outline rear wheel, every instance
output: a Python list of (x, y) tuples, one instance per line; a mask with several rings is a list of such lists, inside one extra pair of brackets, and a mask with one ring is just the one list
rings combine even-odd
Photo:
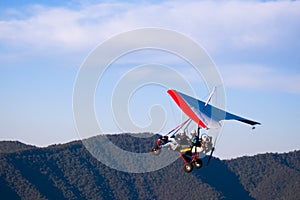
[(193, 162), (193, 166), (196, 168), (201, 168), (203, 165), (203, 163), (201, 159), (197, 159)]
[(187, 163), (184, 164), (184, 171), (188, 173), (192, 171), (193, 169), (193, 165), (192, 164), (187, 162)]

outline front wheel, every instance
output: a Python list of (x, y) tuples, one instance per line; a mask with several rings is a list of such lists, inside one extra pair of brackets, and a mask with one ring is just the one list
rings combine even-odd
[(193, 165), (192, 164), (187, 162), (187, 163), (184, 164), (184, 171), (188, 173), (190, 173), (193, 169)]

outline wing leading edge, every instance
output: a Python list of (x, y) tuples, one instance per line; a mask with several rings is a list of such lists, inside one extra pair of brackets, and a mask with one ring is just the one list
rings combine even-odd
[(221, 126), (220, 121), (223, 120), (235, 120), (254, 126), (254, 125), (258, 125), (261, 123), (254, 121), (232, 114), (221, 109), (215, 107), (200, 100), (194, 98), (185, 94), (179, 92), (175, 90), (167, 90), (168, 93), (185, 114), (201, 127), (206, 128), (216, 128)]

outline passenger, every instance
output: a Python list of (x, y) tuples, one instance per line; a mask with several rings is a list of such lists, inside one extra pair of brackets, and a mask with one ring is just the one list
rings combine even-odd
[(191, 145), (189, 146), (193, 147), (191, 146), (196, 146), (199, 140), (198, 136), (196, 136), (196, 130), (193, 129), (191, 132), (191, 138), (192, 136), (191, 141)]
[(193, 130), (192, 129), (191, 134), (192, 137), (190, 146), (191, 148), (191, 153), (199, 153), (203, 151), (203, 148), (201, 148), (201, 141), (197, 135), (196, 136), (196, 132), (197, 131)]

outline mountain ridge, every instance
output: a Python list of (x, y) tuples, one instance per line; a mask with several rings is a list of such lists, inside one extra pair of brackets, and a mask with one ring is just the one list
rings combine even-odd
[[(74, 141), (68, 143), (39, 148), (29, 145), (27, 149), (21, 144), (11, 146), (23, 146), (15, 151), (1, 152), (0, 163), (0, 190), (4, 199), (75, 199), (79, 198), (90, 199), (166, 199), (170, 198), (177, 199), (259, 199), (299, 199), (300, 195), (298, 191), (300, 187), (300, 150), (282, 154), (274, 153), (261, 154), (254, 156), (247, 156), (228, 160), (212, 159), (210, 165), (201, 169), (196, 169), (189, 175), (182, 170), (183, 162), (179, 159), (165, 168), (149, 173), (134, 174), (118, 171), (108, 167), (98, 161), (86, 150), (81, 141)], [(124, 134), (121, 141), (117, 136), (110, 136), (110, 140), (121, 146), (125, 140), (124, 149), (128, 148), (142, 152), (141, 148), (148, 147), (148, 142), (130, 147), (130, 141), (143, 143), (141, 139)], [(2, 149), (3, 142), (0, 142), (0, 149)]]
[(22, 151), (28, 149), (37, 148), (39, 148), (33, 145), (26, 144), (16, 140), (6, 140), (4, 141), (0, 141), (0, 153), (10, 153), (18, 151)]

